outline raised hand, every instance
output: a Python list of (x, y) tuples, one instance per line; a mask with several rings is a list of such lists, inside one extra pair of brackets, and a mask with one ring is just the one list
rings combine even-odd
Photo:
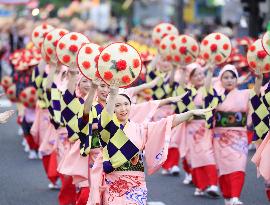
[(114, 79), (111, 81), (110, 88), (110, 94), (112, 95), (116, 95), (117, 94), (119, 90), (120, 82), (118, 79)]
[(210, 107), (212, 108), (200, 109), (196, 109), (191, 111), (192, 114), (198, 116), (202, 116), (208, 113), (208, 112), (212, 112), (210, 111), (214, 110), (214, 107)]
[(8, 110), (10, 111), (6, 111), (2, 113), (0, 113), (0, 123), (2, 124), (7, 122), (7, 120), (16, 112), (13, 110)]
[(172, 103), (175, 103), (181, 101), (183, 97), (187, 95), (188, 93), (188, 91), (183, 94), (179, 96), (172, 97), (168, 98)]

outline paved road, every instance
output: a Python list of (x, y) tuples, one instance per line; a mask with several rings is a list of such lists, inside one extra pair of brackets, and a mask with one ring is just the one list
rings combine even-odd
[[(47, 181), (42, 168), (41, 162), (37, 160), (32, 161), (27, 159), (27, 155), (23, 151), (21, 144), (21, 139), (17, 134), (18, 129), (14, 117), (8, 124), (0, 125), (0, 189), (0, 205), (57, 205), (57, 192), (48, 190), (47, 187), (48, 182)], [(196, 198), (192, 196), (194, 189), (192, 186), (188, 186), (182, 185), (183, 176), (179, 177), (161, 176), (160, 173), (147, 178), (149, 193), (149, 201), (153, 201), (162, 202), (167, 205), (223, 205), (223, 199), (213, 200), (202, 198)], [(264, 186), (262, 180), (257, 180), (256, 177), (255, 167), (249, 162), (247, 170), (247, 178), (242, 196), (242, 199), (245, 203), (245, 205), (267, 205), (268, 203), (264, 195)]]

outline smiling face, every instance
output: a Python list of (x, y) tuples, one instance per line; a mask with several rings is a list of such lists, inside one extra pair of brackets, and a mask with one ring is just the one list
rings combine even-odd
[(157, 65), (156, 65), (158, 70), (163, 72), (167, 72), (172, 69), (172, 66), (170, 62), (165, 60), (161, 58), (160, 58), (157, 63)]
[(106, 83), (102, 81), (98, 87), (97, 90), (97, 96), (99, 100), (100, 101), (105, 102), (109, 93), (109, 87)]
[(128, 98), (122, 95), (118, 95), (116, 99), (115, 107), (115, 111), (114, 109), (117, 118), (119, 121), (119, 122), (123, 124), (127, 122), (129, 115), (131, 106), (130, 102)]
[(190, 81), (192, 85), (196, 88), (198, 88), (204, 85), (205, 76), (202, 70), (201, 69), (195, 68), (195, 71), (192, 72), (190, 76)]
[(90, 89), (90, 82), (87, 78), (83, 77), (82, 78), (80, 81), (78, 86), (80, 91), (83, 96), (86, 96)]
[(226, 71), (222, 74), (221, 79), (222, 86), (227, 90), (230, 91), (234, 89), (235, 88), (236, 88), (237, 83), (237, 79), (235, 75), (232, 71)]

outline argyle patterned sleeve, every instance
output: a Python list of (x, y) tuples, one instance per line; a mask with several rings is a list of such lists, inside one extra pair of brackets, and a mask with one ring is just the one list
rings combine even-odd
[(260, 139), (264, 139), (266, 136), (269, 130), (269, 118), (270, 114), (268, 108), (269, 108), (270, 96), (270, 87), (268, 84), (268, 87), (265, 92), (265, 95), (261, 97), (256, 95), (255, 91), (253, 89), (250, 96), (250, 100), (252, 109), (252, 114), (251, 114), (253, 126), (254, 126), (254, 132), (253, 141), (256, 141)]
[[(217, 91), (212, 87), (211, 87), (208, 92), (207, 92), (205, 88), (203, 89), (204, 103), (204, 107), (207, 108), (215, 108), (221, 103), (225, 100), (225, 95), (218, 95)], [(212, 111), (205, 114), (206, 121), (206, 125), (208, 129), (212, 129), (214, 125), (214, 114), (215, 110)]]
[(156, 86), (155, 86), (151, 89), (152, 93), (152, 96), (153, 100), (159, 100), (164, 99), (171, 96), (172, 90), (172, 89), (169, 83), (169, 79), (165, 80), (165, 74), (161, 74), (160, 72), (152, 70), (148, 65), (147, 71), (146, 80), (147, 84), (148, 83), (155, 79), (157, 76), (161, 76), (162, 77), (158, 82)]
[(87, 156), (90, 152), (90, 148), (91, 150), (90, 144), (92, 137), (92, 126), (93, 118), (91, 110), (89, 114), (85, 114), (83, 113), (84, 107), (83, 105), (80, 109), (80, 110), (78, 113), (78, 119), (77, 119), (79, 131), (78, 130), (78, 134), (80, 141), (80, 154), (83, 156)]
[(186, 92), (188, 93), (183, 97), (181, 101), (178, 102), (173, 104), (173, 107), (176, 114), (178, 114), (192, 110), (194, 110), (196, 107), (193, 101), (197, 93), (196, 89), (194, 88), (184, 88), (184, 87), (179, 85), (178, 83), (174, 83), (172, 96), (178, 96), (182, 95)]
[(82, 111), (84, 102), (85, 101), (81, 98), (77, 98), (75, 94), (76, 93), (70, 93), (67, 89), (62, 96), (60, 103), (61, 103), (61, 114), (63, 118), (64, 125), (66, 126), (68, 133), (68, 137), (70, 142), (74, 142), (79, 139), (79, 131), (78, 120), (79, 112)]
[(132, 143), (126, 135), (123, 130), (124, 129), (120, 124), (115, 115), (110, 115), (104, 108), (100, 118), (99, 125), (100, 141), (103, 148), (103, 168), (105, 173), (110, 173), (114, 171), (114, 170), (130, 160), (139, 153), (139, 149)]
[(36, 66), (32, 73), (32, 81), (34, 85), (34, 86), (37, 90), (37, 97), (38, 95), (37, 105), (41, 108), (47, 108), (46, 105), (46, 103), (44, 97), (45, 89), (44, 91), (44, 86), (43, 86), (46, 81), (47, 77), (47, 73), (45, 71), (43, 75), (41, 75), (37, 67)]

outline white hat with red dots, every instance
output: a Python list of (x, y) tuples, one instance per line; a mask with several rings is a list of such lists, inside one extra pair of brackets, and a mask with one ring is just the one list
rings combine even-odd
[(80, 33), (75, 32), (71, 32), (65, 35), (58, 41), (56, 49), (57, 59), (58, 57), (59, 62), (66, 66), (71, 67), (77, 67), (77, 55), (81, 46), (87, 43), (91, 43), (90, 42), (87, 37)]
[(169, 23), (161, 23), (154, 27), (153, 31), (152, 32), (152, 37), (153, 43), (157, 46), (159, 46), (160, 43), (163, 38), (168, 35), (178, 35), (179, 33), (177, 28), (173, 25)]
[(77, 56), (77, 61), (78, 67), (81, 73), (88, 79), (100, 78), (99, 77), (99, 75), (97, 71), (97, 63), (101, 50), (102, 52), (102, 47), (94, 43), (88, 43), (86, 44), (85, 44), (81, 47)]
[(232, 50), (232, 47), (230, 39), (225, 35), (221, 33), (212, 33), (208, 35), (202, 40), (200, 47), (200, 54), (204, 60), (208, 63), (214, 64), (218, 65), (223, 63), (228, 59), (231, 54)]
[(21, 92), (19, 96), (19, 99), (20, 101), (25, 107), (34, 108), (36, 104), (37, 98), (37, 93), (35, 88), (33, 87), (28, 87), (21, 91)]
[(257, 39), (249, 48), (247, 54), (247, 59), (249, 66), (249, 67), (253, 73), (256, 69), (263, 69), (261, 70), (263, 73), (267, 73), (270, 72), (270, 57), (267, 53), (263, 47), (262, 43), (262, 39)]
[(35, 46), (35, 47), (40, 48), (41, 48), (42, 44), (44, 40), (44, 39), (48, 33), (54, 29), (54, 27), (48, 24), (44, 23), (44, 24), (38, 26), (33, 30), (32, 35), (32, 40)]
[(171, 46), (173, 50), (172, 53), (174, 63), (175, 62), (182, 65), (187, 65), (195, 62), (199, 54), (199, 45), (197, 41), (193, 38), (191, 36), (185, 35), (180, 35), (173, 41)]
[(140, 74), (142, 68), (142, 64), (140, 56), (137, 50), (131, 46), (125, 43), (117, 42), (119, 43), (113, 43), (103, 49), (98, 60), (98, 66), (97, 66), (100, 77), (106, 82), (104, 83), (111, 84), (115, 80), (119, 82), (119, 87), (126, 87), (130, 85), (137, 79)]
[(172, 51), (173, 53), (173, 48), (172, 46), (173, 42), (177, 37), (177, 35), (168, 35), (164, 37), (161, 41), (159, 45), (159, 52), (160, 54), (163, 58), (164, 59), (168, 61), (173, 61), (173, 56)]
[(58, 59), (56, 55), (56, 47), (60, 38), (64, 37), (63, 36), (69, 32), (68, 30), (59, 28), (56, 28), (47, 34), (44, 40), (43, 44), (43, 48), (51, 63), (56, 64), (58, 63)]

